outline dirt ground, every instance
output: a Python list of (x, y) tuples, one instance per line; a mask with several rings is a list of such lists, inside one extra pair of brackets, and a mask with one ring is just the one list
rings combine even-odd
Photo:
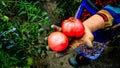
[(69, 66), (68, 59), (68, 58), (76, 54), (77, 53), (73, 52), (69, 54), (67, 54), (61, 57), (56, 57), (56, 53), (52, 51), (49, 51), (47, 52), (48, 54), (49, 55), (44, 58), (43, 58), (39, 60), (42, 61), (39, 67), (37, 68), (73, 68), (70, 64)]
[(74, 55), (76, 55), (75, 51), (72, 52), (59, 58), (57, 57), (56, 56), (55, 52), (49, 51), (48, 52), (48, 56), (45, 57), (47, 58), (43, 58), (39, 61), (43, 61), (39, 64), (41, 65), (37, 67), (40, 68), (120, 68), (120, 52), (119, 54), (120, 50), (120, 46), (116, 46), (112, 47), (110, 46), (106, 46), (105, 50), (104, 51), (100, 57), (96, 60), (94, 60), (90, 61), (90, 63), (86, 65), (82, 65), (78, 67), (74, 67), (69, 64), (68, 59), (70, 57)]

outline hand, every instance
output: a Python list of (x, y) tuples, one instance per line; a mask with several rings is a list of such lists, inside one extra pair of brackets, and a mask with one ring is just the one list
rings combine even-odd
[[(80, 45), (81, 44), (85, 44), (89, 46), (87, 47), (92, 47), (92, 42), (94, 38), (93, 34), (91, 33), (94, 32), (97, 30), (102, 29), (105, 27), (105, 23), (103, 18), (100, 16), (96, 14), (92, 16), (83, 22), (83, 24), (85, 28), (85, 32), (82, 38), (73, 39), (72, 37), (72, 40), (70, 42), (70, 46), (73, 50), (74, 49)], [(58, 31), (61, 31), (61, 28), (55, 25), (52, 25), (52, 28)]]
[(73, 40), (73, 42), (72, 40), (70, 44), (71, 48), (75, 49), (77, 47), (81, 44), (85, 44), (89, 46), (87, 47), (92, 47), (92, 42), (94, 38), (94, 37), (92, 33), (93, 32), (97, 31), (95, 30), (103, 29), (105, 27), (105, 23), (103, 18), (100, 16), (96, 14), (92, 16), (83, 22), (83, 24), (85, 28), (85, 32), (82, 38), (76, 39)]
[(81, 44), (85, 44), (89, 46), (87, 47), (92, 47), (92, 42), (94, 38), (94, 37), (90, 29), (85, 25), (84, 24), (85, 30), (85, 32), (83, 36), (82, 37), (82, 38), (75, 39), (71, 41), (70, 46), (73, 50), (74, 49), (81, 45)]
[[(85, 44), (89, 46), (87, 47), (92, 47), (92, 42), (94, 38), (93, 34), (92, 33), (89, 28), (85, 25), (84, 24), (85, 30), (85, 32), (83, 36), (81, 37), (83, 38), (75, 38), (73, 39), (72, 37), (72, 41), (70, 37), (69, 39), (70, 43), (70, 47), (73, 49), (74, 49), (80, 45), (81, 44)], [(57, 25), (53, 25), (50, 27), (57, 31), (61, 31), (61, 27), (55, 26)]]
[[(90, 41), (92, 41), (94, 37), (93, 37), (92, 33), (87, 26), (83, 25), (85, 26), (85, 32), (83, 36), (81, 37), (83, 38), (69, 38), (70, 45), (69, 46), (64, 52), (59, 53), (55, 53), (56, 58), (57, 57), (60, 57), (70, 53), (77, 47), (81, 44), (86, 44), (90, 47), (92, 47), (92, 42)], [(55, 25), (51, 25), (51, 28), (55, 30), (56, 31), (61, 31), (61, 27)], [(48, 47), (47, 49), (49, 49)]]

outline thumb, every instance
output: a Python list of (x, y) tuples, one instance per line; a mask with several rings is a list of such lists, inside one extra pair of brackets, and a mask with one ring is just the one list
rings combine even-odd
[(85, 41), (85, 44), (90, 48), (94, 47), (93, 46), (92, 41), (88, 39)]
[(62, 30), (61, 27), (58, 26), (53, 24), (52, 26), (51, 24), (51, 28), (57, 31), (61, 31)]

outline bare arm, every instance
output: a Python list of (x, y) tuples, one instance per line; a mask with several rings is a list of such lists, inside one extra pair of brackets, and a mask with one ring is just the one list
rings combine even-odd
[(105, 23), (102, 17), (96, 14), (92, 16), (88, 19), (83, 22), (84, 25), (88, 27), (91, 31), (92, 32), (96, 31), (96, 30), (104, 28), (105, 24)]

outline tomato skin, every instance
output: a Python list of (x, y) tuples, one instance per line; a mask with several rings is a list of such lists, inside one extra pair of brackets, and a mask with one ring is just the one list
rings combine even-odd
[(85, 28), (84, 27), (82, 23), (79, 19), (72, 17), (68, 18), (68, 19), (63, 21), (62, 24), (62, 32), (66, 35), (70, 37), (74, 37), (78, 38), (82, 36), (84, 33)]
[(51, 49), (56, 52), (60, 52), (65, 50), (68, 46), (68, 39), (66, 35), (61, 32), (52, 32), (48, 37), (48, 44)]

